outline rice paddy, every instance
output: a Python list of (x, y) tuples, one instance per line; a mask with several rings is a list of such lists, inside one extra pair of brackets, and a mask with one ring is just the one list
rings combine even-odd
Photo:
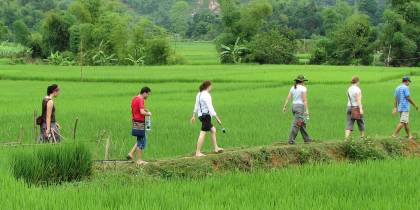
[[(346, 93), (352, 75), (360, 75), (363, 92), (367, 132), (370, 137), (389, 137), (399, 119), (391, 114), (394, 90), (403, 75), (412, 75), (411, 93), (414, 100), (420, 102), (420, 68), (355, 67), (256, 65), (206, 65), (138, 67), (85, 67), (80, 79), (80, 67), (65, 67), (34, 65), (0, 65), (0, 102), (1, 116), (0, 143), (22, 140), (26, 144), (36, 143), (33, 125), (33, 111), (40, 112), (41, 101), (49, 84), (58, 83), (61, 88), (61, 95), (56, 99), (57, 117), (63, 127), (62, 133), (66, 138), (64, 144), (71, 144), (75, 119), (79, 119), (76, 141), (83, 142), (91, 149), (94, 159), (103, 159), (105, 138), (111, 141), (109, 153), (111, 159), (123, 159), (134, 142), (130, 134), (130, 100), (145, 84), (152, 88), (152, 95), (145, 105), (153, 112), (153, 128), (149, 135), (149, 142), (145, 155), (145, 160), (152, 160), (189, 155), (194, 151), (199, 125), (191, 125), (189, 121), (193, 108), (195, 95), (200, 81), (210, 79), (214, 81), (213, 100), (216, 109), (229, 132), (225, 135), (218, 133), (219, 143), (225, 148), (260, 146), (286, 141), (290, 127), (292, 117), (290, 113), (281, 113), (282, 105), (294, 78), (299, 74), (304, 74), (310, 80), (308, 85), (311, 114), (308, 128), (314, 139), (325, 141), (342, 141), (345, 127)], [(24, 182), (15, 180), (8, 166), (12, 155), (21, 150), (30, 151), (31, 147), (0, 147), (0, 193), (2, 208), (7, 209), (129, 209), (367, 209), (418, 209), (419, 184), (415, 181), (419, 174), (419, 162), (417, 158), (380, 161), (371, 161), (355, 164), (341, 163), (292, 167), (283, 170), (257, 171), (250, 173), (235, 172), (200, 179), (182, 180), (165, 180), (132, 176), (116, 171), (105, 173), (95, 173), (90, 179), (79, 182), (47, 187), (27, 186)], [(412, 111), (409, 122), (417, 134), (420, 127), (417, 112)], [(205, 150), (210, 151), (210, 142), (206, 143)]]

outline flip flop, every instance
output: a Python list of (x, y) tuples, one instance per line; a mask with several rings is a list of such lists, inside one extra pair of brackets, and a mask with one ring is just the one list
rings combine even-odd
[(129, 155), (127, 155), (126, 159), (130, 161), (131, 160), (133, 160), (133, 157)]

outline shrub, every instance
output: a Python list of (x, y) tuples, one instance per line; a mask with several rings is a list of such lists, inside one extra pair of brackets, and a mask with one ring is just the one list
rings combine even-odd
[(348, 142), (343, 145), (343, 148), (345, 156), (349, 159), (354, 161), (358, 161), (371, 160), (369, 159), (376, 160), (385, 159), (386, 155), (383, 150), (380, 150), (382, 149), (376, 147), (376, 146), (372, 141), (366, 140), (367, 141), (359, 142)]
[(64, 182), (79, 181), (86, 177), (90, 176), (92, 172), (92, 160), (90, 151), (84, 146), (80, 144), (75, 145), (49, 145), (44, 148), (33, 150), (30, 152), (20, 152), (13, 155), (11, 162), (11, 170), (16, 179), (23, 179), (28, 184), (44, 185), (57, 184)]
[(297, 59), (295, 55), (296, 44), (294, 40), (289, 38), (277, 31), (270, 32), (264, 32), (256, 35), (249, 44), (248, 47), (251, 52), (249, 58), (249, 62), (254, 62), (262, 64), (286, 64), (297, 63)]
[(149, 40), (147, 41), (145, 49), (146, 53), (145, 62), (146, 64), (155, 65), (160, 65), (167, 64), (169, 55), (170, 55), (170, 50), (169, 41), (165, 38), (154, 38), (156, 39)]
[(169, 65), (184, 65), (189, 63), (187, 59), (183, 56), (179, 54), (173, 53), (172, 52), (168, 58), (168, 61), (167, 61)]

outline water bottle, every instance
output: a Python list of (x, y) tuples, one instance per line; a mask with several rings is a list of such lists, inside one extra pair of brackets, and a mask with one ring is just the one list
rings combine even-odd
[(152, 123), (151, 120), (151, 116), (146, 116), (145, 123), (146, 130), (149, 131), (151, 130)]

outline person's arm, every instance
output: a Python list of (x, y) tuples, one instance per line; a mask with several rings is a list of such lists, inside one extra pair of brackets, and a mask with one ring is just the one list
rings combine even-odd
[(217, 114), (212, 103), (212, 100), (211, 95), (207, 95), (204, 99), (205, 102), (209, 110), (209, 114), (213, 117), (215, 117), (218, 123), (221, 124), (222, 124), (221, 120)]
[(416, 108), (417, 112), (419, 109), (418, 105), (412, 100), (410, 96), (409, 96), (405, 98), (407, 98), (407, 100)]
[(364, 112), (364, 111), (362, 103), (362, 94), (361, 92), (357, 94), (356, 98), (358, 105), (358, 106), (360, 110), (360, 114), (362, 114), (363, 116)]
[(45, 135), (48, 136), (51, 132), (51, 119), (53, 107), (53, 102), (54, 101), (50, 100), (47, 102), (46, 119), (46, 131)]
[(197, 116), (198, 110), (199, 105), (198, 102), (199, 104), (198, 97), (197, 95), (195, 102), (194, 108), (191, 119), (191, 123), (195, 123), (196, 119), (196, 114)]
[(394, 98), (393, 109), (392, 113), (395, 114), (397, 113), (398, 99), (396, 95)]
[(283, 112), (286, 112), (287, 111), (287, 107), (290, 100), (291, 100), (292, 96), (291, 92), (289, 92), (287, 97), (286, 98), (285, 103), (284, 101)]
[(305, 112), (308, 116), (309, 114), (309, 109), (307, 96), (307, 92), (303, 92), (302, 94), (302, 98), (306, 109), (306, 112)]
[(144, 102), (145, 101), (141, 102), (140, 103), (140, 113), (145, 116), (152, 116), (152, 114), (146, 107), (145, 109)]

